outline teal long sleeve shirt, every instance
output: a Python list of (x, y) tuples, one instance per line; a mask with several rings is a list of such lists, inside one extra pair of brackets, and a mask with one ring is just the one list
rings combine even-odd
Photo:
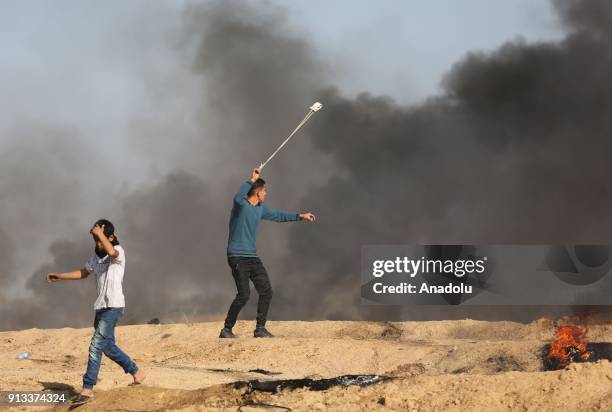
[(279, 211), (267, 206), (263, 202), (256, 206), (248, 202), (246, 196), (252, 185), (252, 182), (248, 181), (241, 185), (233, 200), (233, 207), (231, 213), (229, 224), (229, 234), (227, 250), (227, 256), (257, 257), (256, 244), (256, 237), (261, 219), (279, 222), (297, 221), (300, 220), (299, 214), (287, 212)]

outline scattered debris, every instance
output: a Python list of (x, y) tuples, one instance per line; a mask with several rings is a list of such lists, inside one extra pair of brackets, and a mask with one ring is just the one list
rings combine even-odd
[(26, 351), (24, 351), (19, 354), (17, 358), (21, 360), (23, 360), (28, 359), (31, 355), (31, 353)]
[(524, 371), (526, 368), (517, 360), (512, 355), (506, 354), (501, 354), (499, 355), (490, 357), (485, 361), (489, 364), (493, 370), (493, 372)]
[(269, 371), (262, 369), (258, 368), (256, 369), (252, 369), (247, 372), (252, 372), (261, 374), (266, 375), (280, 375), (283, 373), (279, 372), (275, 372)]
[(157, 325), (161, 324), (161, 322), (159, 318), (156, 317), (147, 322), (148, 324), (152, 324)]
[(467, 366), (463, 367), (456, 369), (451, 372), (453, 374), (460, 374), (469, 372), (469, 371), (471, 368)]
[(32, 358), (30, 357), (29, 359), (34, 362), (37, 363), (51, 363), (55, 362), (53, 360), (45, 359), (40, 359)]
[(385, 328), (381, 333), (380, 337), (387, 339), (396, 340), (394, 339), (399, 339), (402, 335), (402, 330), (400, 329), (395, 325), (390, 322), (384, 322)]

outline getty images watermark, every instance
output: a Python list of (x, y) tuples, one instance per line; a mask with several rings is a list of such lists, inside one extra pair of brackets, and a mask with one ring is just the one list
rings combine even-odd
[(361, 295), (363, 304), (403, 305), (408, 304), (444, 305), (607, 305), (612, 288), (612, 247), (607, 245), (370, 245), (361, 247)]
[[(451, 275), (457, 278), (462, 278), (467, 275), (476, 274), (481, 274), (485, 273), (487, 257), (472, 259), (459, 259), (455, 260), (447, 259), (433, 259), (422, 257), (419, 259), (412, 259), (406, 256), (402, 257), (398, 257), (388, 260), (374, 260), (372, 263), (372, 276), (379, 278), (387, 274), (402, 274), (411, 278), (425, 274), (436, 274)], [(373, 284), (373, 292), (377, 294), (392, 293), (473, 293), (472, 286), (464, 283), (454, 284), (451, 281), (444, 285), (429, 285), (423, 281), (418, 289), (414, 283), (402, 282), (397, 285), (386, 285), (380, 281)]]

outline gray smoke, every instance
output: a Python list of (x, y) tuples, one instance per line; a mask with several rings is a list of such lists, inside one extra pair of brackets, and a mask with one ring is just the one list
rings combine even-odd
[[(0, 262), (3, 262), (3, 266), (0, 270), (0, 288), (3, 290), (7, 289), (10, 285), (9, 278), (10, 274), (14, 271), (13, 254), (15, 253), (13, 244), (11, 238), (9, 238), (8, 233), (0, 226)], [(2, 294), (0, 294), (0, 303), (4, 304), (4, 298)]]
[[(312, 101), (320, 100), (326, 105), (291, 148), (266, 169), (270, 205), (283, 210), (313, 210), (319, 218), (316, 224), (263, 225), (258, 247), (276, 288), (271, 319), (449, 318), (454, 317), (525, 319), (572, 310), (556, 308), (364, 308), (359, 305), (359, 256), (361, 244), (418, 243), (543, 243), (610, 242), (612, 223), (609, 217), (611, 184), (605, 166), (611, 152), (612, 112), (612, 47), (609, 43), (610, 7), (604, 0), (554, 2), (569, 32), (559, 43), (509, 42), (493, 53), (472, 53), (454, 66), (444, 80), (444, 93), (415, 106), (401, 106), (388, 97), (363, 94), (352, 100), (333, 87), (333, 78), (303, 34), (289, 27), (284, 10), (270, 5), (225, 1), (187, 6), (179, 29), (170, 36), (177, 75), (160, 85), (145, 76), (152, 90), (150, 100), (136, 109), (128, 144), (160, 169), (135, 186), (106, 191), (104, 205), (89, 201), (89, 180), (65, 165), (82, 163), (88, 148), (61, 135), (60, 142), (73, 142), (64, 150), (25, 147), (19, 156), (0, 151), (0, 155), (17, 163), (3, 162), (1, 201), (15, 206), (0, 211), (2, 229), (8, 236), (0, 236), (2, 262), (14, 262), (14, 252), (41, 233), (53, 233), (48, 242), (51, 259), (27, 277), (25, 296), (5, 296), (0, 311), (0, 329), (88, 325), (95, 289), (93, 280), (48, 284), (42, 279), (45, 272), (77, 269), (94, 250), (86, 226), (101, 216), (113, 220), (128, 257), (125, 284), (128, 322), (145, 322), (154, 316), (166, 321), (221, 318), (236, 291), (224, 258), (231, 196), (255, 165), (264, 158), (299, 121)], [(83, 162), (90, 179), (104, 187), (105, 174)], [(23, 179), (39, 197), (24, 196), (14, 179)], [(20, 165), (27, 158), (39, 160), (32, 175)], [(24, 276), (13, 263), (3, 266), (12, 279)], [(253, 301), (242, 316), (253, 317)]]
[[(200, 90), (195, 97), (186, 90), (184, 98), (175, 96), (186, 86), (174, 79), (163, 85), (151, 84), (153, 98), (164, 97), (168, 102), (147, 101), (146, 105), (153, 113), (137, 113), (132, 124), (133, 134), (128, 143), (138, 147), (135, 152), (163, 165), (171, 173), (156, 179), (149, 179), (134, 189), (108, 190), (104, 178), (117, 179), (110, 169), (95, 175), (93, 187), (107, 189), (95, 195), (104, 206), (85, 210), (82, 202), (63, 209), (88, 218), (71, 227), (70, 241), (55, 241), (49, 249), (51, 261), (36, 268), (27, 282), (27, 297), (13, 299), (4, 307), (1, 328), (54, 327), (65, 325), (83, 326), (89, 324), (95, 287), (93, 280), (48, 284), (43, 280), (46, 272), (78, 269), (93, 251), (93, 243), (87, 233), (90, 224), (100, 217), (107, 217), (116, 224), (118, 236), (127, 253), (128, 269), (124, 283), (127, 301), (126, 322), (143, 322), (157, 316), (168, 322), (217, 317), (226, 310), (235, 292), (225, 257), (228, 219), (232, 196), (251, 171), (298, 122), (314, 99), (325, 71), (308, 44), (298, 36), (290, 36), (284, 12), (271, 6), (257, 7), (237, 2), (190, 5), (185, 11), (183, 26), (170, 40), (176, 49), (173, 57), (184, 64), (179, 73), (190, 72), (189, 82)], [(283, 170), (284, 178), (272, 183), (270, 199), (277, 208), (293, 210), (307, 186), (302, 176), (311, 163), (310, 146), (305, 138), (292, 144), (292, 151), (303, 154), (300, 161), (279, 157), (269, 170)], [(262, 252), (269, 260), (279, 260), (287, 251), (283, 241), (289, 228), (276, 225), (261, 234)], [(72, 200), (69, 191), (41, 176), (39, 184)], [(317, 184), (317, 170), (310, 170), (308, 184)], [(75, 145), (67, 152), (77, 154), (86, 151)], [(86, 182), (67, 182), (74, 191)], [(48, 150), (51, 159), (61, 152)], [(40, 231), (49, 231), (49, 225), (40, 225)], [(178, 124), (186, 118), (192, 125)]]
[[(81, 302), (91, 298), (91, 289), (67, 282), (66, 287), (54, 291), (47, 289), (43, 274), (69, 268), (73, 269), (84, 263), (84, 257), (91, 251), (87, 231), (74, 232), (73, 228), (83, 225), (82, 213), (79, 209), (88, 202), (83, 199), (83, 188), (89, 168), (99, 168), (99, 163), (95, 160), (85, 158), (81, 153), (88, 153), (90, 148), (79, 139), (78, 132), (70, 127), (33, 122), (29, 125), (11, 129), (2, 137), (7, 137), (0, 153), (0, 214), (1, 218), (0, 237), (0, 261), (2, 265), (0, 272), (0, 329), (11, 329), (38, 326), (63, 326), (68, 317), (78, 324), (83, 324), (86, 313), (73, 310), (81, 307)], [(48, 264), (32, 263), (33, 259), (47, 259), (48, 254), (53, 258)], [(38, 266), (40, 270), (30, 273), (30, 268)]]

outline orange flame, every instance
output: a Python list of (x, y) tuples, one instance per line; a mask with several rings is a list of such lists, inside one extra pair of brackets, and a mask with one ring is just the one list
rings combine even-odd
[(555, 359), (556, 358), (561, 366), (565, 368), (577, 354), (581, 360), (588, 360), (592, 354), (586, 350), (587, 346), (584, 340), (588, 329), (570, 325), (559, 326), (556, 335), (555, 340), (552, 342), (550, 351), (547, 356), (549, 360)]

